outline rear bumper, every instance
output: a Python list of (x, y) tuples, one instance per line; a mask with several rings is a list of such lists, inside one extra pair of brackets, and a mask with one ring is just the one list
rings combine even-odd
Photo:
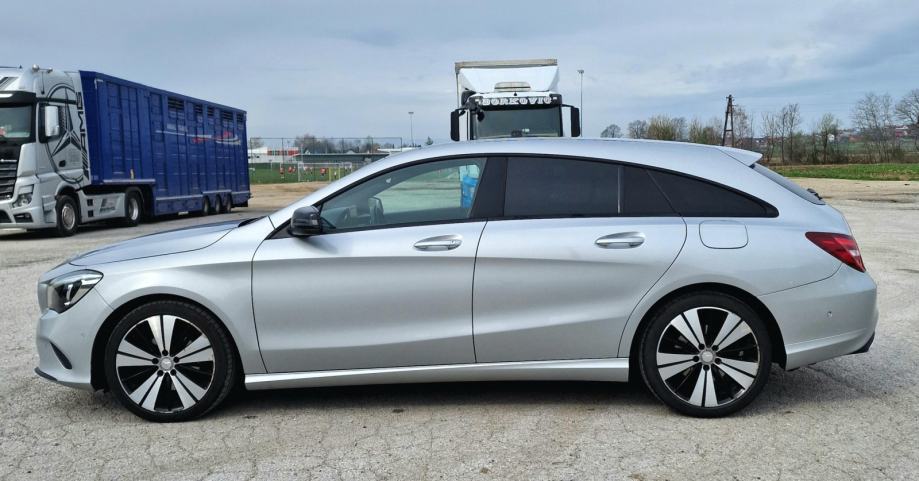
[(874, 335), (878, 318), (876, 285), (869, 275), (857, 271), (843, 264), (834, 275), (826, 279), (799, 287), (765, 295), (759, 298), (767, 307), (776, 319), (784, 341), (786, 356), (786, 369), (793, 369), (836, 357), (859, 352), (866, 352)]

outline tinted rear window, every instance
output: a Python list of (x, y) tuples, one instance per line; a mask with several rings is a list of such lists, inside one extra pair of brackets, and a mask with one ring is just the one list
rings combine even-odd
[(767, 217), (771, 214), (762, 203), (745, 195), (711, 183), (680, 175), (652, 170), (648, 171), (666, 195), (674, 209), (682, 216), (691, 217)]
[(754, 170), (795, 194), (804, 199), (812, 203), (819, 205), (825, 205), (825, 202), (813, 193), (800, 186), (800, 185), (758, 163), (753, 165)]
[(621, 196), (621, 215), (628, 216), (672, 216), (676, 214), (663, 194), (650, 177), (648, 171), (642, 168), (630, 166), (622, 166)]
[(619, 165), (605, 163), (554, 158), (541, 158), (513, 157), (508, 159), (505, 204), (504, 214), (512, 217), (557, 216), (602, 216), (619, 215)]

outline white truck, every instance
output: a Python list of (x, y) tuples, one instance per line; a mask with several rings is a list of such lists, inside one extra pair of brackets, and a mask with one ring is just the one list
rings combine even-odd
[(557, 90), (559, 72), (556, 58), (529, 60), (491, 61), (464, 61), (455, 63), (458, 108), (451, 113), (451, 137), (454, 141), (478, 139), (539, 136), (556, 137), (565, 136), (562, 110), (565, 106), (570, 109), (570, 135), (578, 138), (581, 134), (578, 108), (564, 104)]

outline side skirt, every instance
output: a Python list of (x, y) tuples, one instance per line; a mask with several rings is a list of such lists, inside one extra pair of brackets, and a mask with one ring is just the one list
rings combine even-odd
[(359, 369), (286, 373), (252, 374), (245, 375), (245, 387), (250, 390), (377, 384), (483, 381), (547, 381), (554, 380), (628, 382), (629, 358), (604, 359), (510, 362)]

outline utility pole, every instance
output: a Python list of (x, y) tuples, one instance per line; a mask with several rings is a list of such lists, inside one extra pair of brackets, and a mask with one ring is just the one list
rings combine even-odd
[(733, 130), (734, 124), (734, 115), (733, 96), (729, 95), (727, 98), (727, 103), (722, 140), (721, 145), (726, 147), (728, 135), (730, 134), (730, 146), (734, 147), (734, 134)]
[(577, 72), (579, 73), (580, 81), (580, 94), (579, 117), (579, 121), (581, 125), (582, 132), (584, 128), (583, 119), (583, 79), (584, 69), (578, 69)]
[(413, 111), (409, 111), (408, 113), (410, 117), (410, 131), (411, 147), (414, 148), (415, 146), (414, 138), (413, 133), (413, 116), (414, 112)]

